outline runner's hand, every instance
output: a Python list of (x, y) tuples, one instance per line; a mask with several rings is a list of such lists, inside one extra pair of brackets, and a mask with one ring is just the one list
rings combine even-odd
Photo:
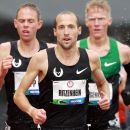
[(0, 75), (0, 77), (3, 77), (3, 79), (6, 75), (9, 69), (13, 67), (12, 66), (13, 57), (10, 55), (8, 56), (7, 57), (2, 59), (1, 62)]
[(110, 100), (104, 92), (103, 91), (100, 93), (101, 99), (99, 101), (99, 105), (102, 110), (108, 110), (110, 107)]
[(30, 116), (32, 117), (35, 124), (43, 124), (46, 120), (47, 116), (46, 118), (46, 111), (43, 109), (38, 109), (33, 107), (30, 112)]

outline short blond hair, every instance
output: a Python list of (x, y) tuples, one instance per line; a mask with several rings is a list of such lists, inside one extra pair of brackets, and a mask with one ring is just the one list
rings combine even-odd
[(40, 12), (39, 8), (34, 4), (32, 3), (25, 3), (23, 4), (17, 9), (16, 14), (16, 18), (17, 18), (19, 11), (24, 8), (29, 8), (33, 10), (37, 13), (37, 17), (39, 21), (41, 19)]
[(85, 11), (85, 12), (86, 17), (88, 12), (91, 8), (95, 7), (98, 7), (103, 9), (107, 11), (109, 16), (111, 17), (111, 8), (108, 2), (108, 0), (91, 0), (86, 4)]

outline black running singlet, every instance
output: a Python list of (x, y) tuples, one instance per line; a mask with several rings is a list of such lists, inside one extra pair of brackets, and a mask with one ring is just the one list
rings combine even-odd
[(86, 112), (88, 101), (88, 78), (90, 77), (91, 73), (88, 56), (85, 49), (79, 49), (80, 53), (80, 57), (78, 62), (74, 65), (70, 66), (67, 66), (61, 63), (56, 57), (54, 48), (49, 48), (51, 49), (47, 49), (48, 59), (48, 70), (46, 75), (43, 81), (41, 81), (40, 86), (40, 95), (41, 93), (40, 100), (40, 106), (46, 110), (47, 114), (47, 119), (44, 125), (42, 125), (46, 128), (70, 128), (81, 127), (85, 125), (86, 123)]
[[(14, 56), (13, 57), (12, 68), (10, 69), (9, 70), (5, 78), (5, 85), (7, 97), (8, 102), (8, 106), (7, 113), (8, 117), (7, 121), (8, 125), (10, 125), (22, 123), (28, 123), (33, 122), (31, 117), (28, 115), (22, 112), (15, 104), (13, 100), (13, 96), (15, 91), (19, 85), (22, 77), (23, 77), (26, 71), (28, 65), (31, 58), (32, 57), (28, 58), (21, 56), (21, 55), (18, 50), (17, 41), (12, 41), (11, 44), (11, 48), (10, 55)], [(36, 80), (32, 85), (31, 89), (26, 94), (30, 102), (33, 106), (38, 107), (39, 91), (38, 83), (37, 82), (37, 78)], [(41, 41), (38, 43), (40, 44), (40, 48), (39, 50), (48, 48), (47, 47), (47, 44), (45, 42)]]

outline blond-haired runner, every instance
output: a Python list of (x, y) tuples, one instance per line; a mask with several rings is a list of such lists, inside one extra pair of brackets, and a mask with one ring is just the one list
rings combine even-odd
[(81, 41), (77, 44), (82, 48), (86, 48), (94, 51), (98, 53), (100, 57), (101, 63), (101, 67), (105, 77), (109, 83), (109, 86), (111, 94), (111, 103), (110, 110), (105, 111), (101, 109), (99, 105), (98, 104), (100, 97), (95, 84), (93, 78), (90, 79), (91, 83), (89, 84), (90, 92), (88, 114), (87, 112), (88, 119), (87, 123), (91, 124), (90, 130), (108, 130), (106, 129), (113, 130), (120, 129), (120, 124), (118, 118), (116, 118), (116, 113), (118, 112), (118, 108), (119, 102), (118, 104), (119, 98), (118, 91), (120, 80), (119, 82), (120, 76), (119, 74), (122, 64), (126, 64), (130, 62), (130, 49), (127, 45), (123, 44), (116, 40), (108, 36), (108, 27), (112, 24), (111, 9), (108, 0), (89, 0), (86, 5), (85, 12), (85, 24), (89, 31), (89, 36), (85, 38), (80, 40)]

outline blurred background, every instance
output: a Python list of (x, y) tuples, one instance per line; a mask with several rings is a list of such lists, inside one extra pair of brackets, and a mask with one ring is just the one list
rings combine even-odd
[[(37, 34), (38, 39), (44, 40), (48, 42), (54, 42), (55, 40), (53, 33), (52, 26), (53, 28), (53, 22), (56, 15), (60, 12), (64, 10), (68, 10), (72, 11), (77, 14), (80, 20), (82, 27), (82, 33), (79, 37), (79, 39), (82, 38), (86, 37), (88, 35), (88, 31), (84, 24), (84, 11), (86, 3), (89, 0), (29, 0), (31, 1), (25, 0), (0, 0), (0, 43), (12, 40), (16, 40), (19, 39), (19, 38), (13, 24), (13, 20), (15, 17), (16, 11), (19, 6), (25, 2), (32, 2), (36, 4), (39, 8), (40, 9), (42, 18), (44, 22), (44, 24)], [(111, 4), (113, 22), (111, 27), (109, 27), (109, 31), (108, 34), (113, 37), (122, 42), (125, 44), (130, 45), (130, 7), (129, 9), (130, 4), (130, 0), (109, 0), (110, 6)], [(0, 94), (0, 121), (0, 130), (3, 130), (3, 122), (5, 121), (6, 115), (6, 100), (5, 91), (3, 88)], [(130, 69), (130, 64), (129, 64), (125, 66), (125, 68), (128, 73), (128, 81), (127, 86), (129, 86)], [(129, 115), (130, 115), (130, 114), (126, 114)]]

